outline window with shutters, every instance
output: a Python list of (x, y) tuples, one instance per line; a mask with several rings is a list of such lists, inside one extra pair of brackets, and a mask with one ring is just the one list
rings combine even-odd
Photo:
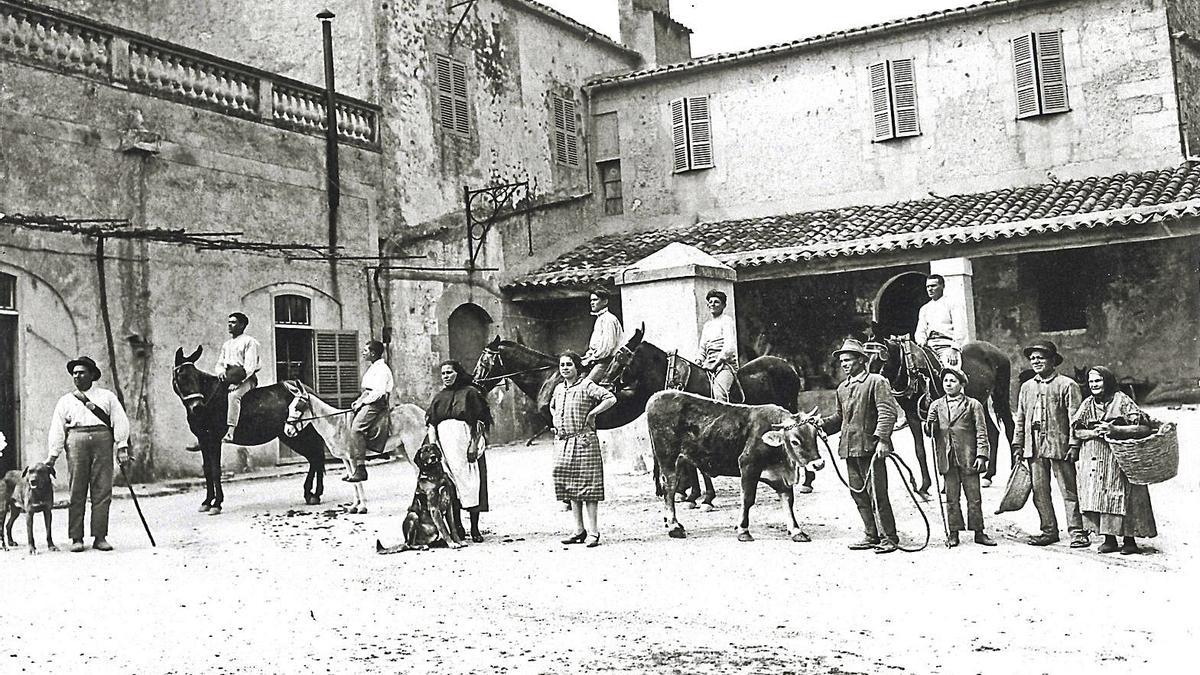
[(1017, 109), (1017, 119), (1021, 119), (1069, 111), (1061, 31), (1042, 31), (1019, 36), (1012, 40), (1014, 79)]
[(556, 163), (574, 167), (579, 165), (579, 144), (576, 116), (576, 105), (574, 100), (565, 98), (556, 94), (551, 94), (552, 101), (554, 132), (554, 154)]
[(620, 160), (610, 160), (597, 163), (600, 176), (605, 215), (618, 215), (623, 213), (623, 203), (621, 173)]
[(467, 87), (467, 72), (465, 63), (437, 53), (435, 60), (438, 116), (440, 127), (445, 131), (465, 136), (470, 134)]
[(877, 142), (920, 135), (915, 78), (914, 60), (909, 58), (883, 61), (869, 66), (870, 96), (871, 100), (873, 140)]
[(673, 153), (673, 171), (677, 173), (693, 170), (710, 168), (714, 167), (713, 158), (709, 100), (707, 96), (694, 96), (672, 100), (670, 104)]
[(360, 348), (358, 334), (354, 331), (314, 331), (314, 341), (316, 349), (316, 378), (315, 387), (318, 397), (330, 404), (342, 408), (348, 408), (358, 396), (360, 386), (359, 363), (359, 352)]

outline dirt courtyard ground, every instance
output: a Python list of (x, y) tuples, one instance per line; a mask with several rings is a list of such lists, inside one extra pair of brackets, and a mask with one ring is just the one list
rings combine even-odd
[[(721, 478), (717, 512), (680, 511), (688, 539), (667, 539), (649, 475), (609, 466), (609, 499), (601, 506), (602, 547), (592, 549), (558, 544), (572, 524), (552, 500), (550, 445), (493, 448), (488, 456), (493, 511), (483, 517), (486, 542), (463, 549), (376, 556), (374, 540), (396, 543), (415, 480), (413, 469), (400, 461), (371, 468), (368, 515), (346, 513), (352, 490), (331, 470), (324, 505), (304, 507), (299, 476), (228, 483), (225, 514), (212, 518), (195, 511), (202, 494), (193, 492), (142, 500), (159, 545), (151, 549), (128, 499), (114, 503), (111, 539), (117, 551), (29, 555), (21, 548), (0, 555), (8, 581), (0, 672), (199, 673), (578, 673), (1170, 673), (1191, 671), (1197, 624), (1198, 467), (1193, 455), (1200, 437), (1200, 412), (1157, 410), (1156, 415), (1183, 421), (1181, 476), (1151, 489), (1160, 533), (1145, 556), (1104, 555), (1060, 545), (1034, 549), (1021, 540), (1037, 526), (1032, 504), (1012, 517), (991, 516), (1002, 488), (985, 489), (985, 515), (999, 546), (943, 548), (936, 524), (937, 501), (926, 504), (935, 522), (935, 543), (921, 553), (883, 556), (846, 550), (860, 531), (850, 498), (828, 466), (819, 476), (815, 493), (798, 497), (798, 511), (812, 543), (789, 542), (775, 497), (762, 491), (752, 519), (756, 542), (739, 544), (733, 535), (741, 500), (735, 480)], [(894, 483), (892, 493), (903, 533), (910, 539), (922, 534), (919, 517)], [(54, 513), (58, 543), (65, 541), (66, 511)], [(911, 445), (896, 435), (898, 451), (911, 459)]]

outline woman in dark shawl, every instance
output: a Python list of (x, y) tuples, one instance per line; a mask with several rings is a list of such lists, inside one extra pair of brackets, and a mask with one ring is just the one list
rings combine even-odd
[(486, 435), (494, 420), (483, 393), (474, 384), (471, 377), (457, 361), (448, 360), (440, 363), (439, 372), (444, 388), (434, 396), (427, 409), (428, 438), (441, 448), (445, 469), (455, 486), (461, 506), (468, 511), (470, 518), (470, 537), (476, 543), (484, 541), (479, 529), (479, 513), (488, 510), (485, 457)]

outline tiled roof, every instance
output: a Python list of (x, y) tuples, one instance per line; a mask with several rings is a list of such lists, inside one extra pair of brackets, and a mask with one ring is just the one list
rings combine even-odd
[(1095, 228), (1170, 221), (1200, 215), (1200, 162), (1186, 162), (1177, 168), (1064, 181), (985, 192), (877, 205), (864, 205), (775, 216), (701, 223), (684, 227), (604, 236), (593, 239), (505, 287), (512, 289), (580, 285), (612, 281), (623, 268), (675, 242), (692, 245), (738, 270), (825, 257), (853, 256)]
[(864, 27), (854, 28), (777, 44), (737, 51), (708, 55), (685, 62), (665, 65), (595, 78), (587, 83), (587, 87), (599, 87), (645, 79), (665, 74), (699, 69), (736, 62), (748, 61), (869, 36), (895, 30), (947, 21), (980, 14), (1004, 11), (1031, 4), (1047, 4), (1056, 0), (986, 0), (977, 3), (955, 8), (931, 12), (911, 17), (883, 22)]
[(637, 55), (636, 51), (629, 47), (620, 43), (588, 26), (560, 12), (549, 6), (535, 0), (507, 0), (515, 5), (522, 6), (536, 13), (540, 14), (590, 38), (614, 48), (621, 50), (631, 55)]

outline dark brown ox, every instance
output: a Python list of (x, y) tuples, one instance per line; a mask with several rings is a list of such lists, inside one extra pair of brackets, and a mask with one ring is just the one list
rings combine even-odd
[(740, 477), (743, 496), (743, 514), (738, 530), (738, 541), (753, 541), (749, 528), (749, 510), (755, 504), (758, 481), (765, 483), (784, 497), (792, 541), (805, 542), (810, 538), (800, 528), (795, 516), (793, 487), (805, 470), (815, 471), (824, 467), (817, 450), (815, 431), (807, 422), (811, 414), (794, 414), (777, 405), (745, 405), (724, 403), (684, 392), (665, 391), (654, 394), (649, 400), (646, 410), (652, 447), (662, 475), (666, 525), (670, 537), (683, 538), (687, 534), (676, 518), (674, 495), (680, 476), (694, 465), (707, 475)]

